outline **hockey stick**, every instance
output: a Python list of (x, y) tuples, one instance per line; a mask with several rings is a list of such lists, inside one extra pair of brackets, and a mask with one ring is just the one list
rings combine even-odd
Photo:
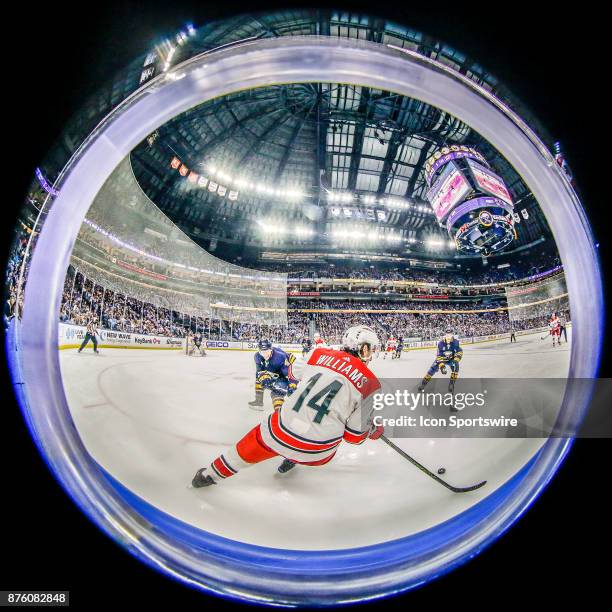
[(393, 443), (385, 436), (381, 434), (380, 439), (384, 442), (424, 473), (448, 489), (455, 493), (460, 493), (474, 491), (484, 486), (487, 482), (486, 480), (474, 485), (467, 487), (456, 487), (451, 485), (439, 477), (402, 450)]

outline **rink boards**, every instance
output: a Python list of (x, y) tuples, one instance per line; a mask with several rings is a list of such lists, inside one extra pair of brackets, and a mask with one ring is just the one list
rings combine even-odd
[[(185, 339), (173, 337), (138, 334), (130, 332), (123, 332), (112, 330), (100, 329), (98, 335), (99, 347), (104, 348), (148, 349), (163, 350), (185, 350)], [(79, 348), (86, 334), (86, 326), (59, 323), (58, 346), (60, 350), (66, 349)], [(257, 341), (240, 341), (204, 340), (204, 346), (208, 350), (257, 351)], [(498, 334), (460, 338), (462, 344), (476, 344), (506, 339), (510, 338), (510, 332)], [(415, 350), (436, 347), (437, 339), (428, 341), (411, 341), (405, 343), (404, 351)], [(302, 352), (301, 344), (275, 343), (280, 348), (289, 352)], [(547, 326), (515, 332), (517, 336), (548, 332)]]

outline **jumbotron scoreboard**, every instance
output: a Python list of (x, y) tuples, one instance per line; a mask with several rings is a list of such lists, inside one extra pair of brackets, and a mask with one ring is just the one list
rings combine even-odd
[(439, 149), (427, 161), (425, 167), (426, 178), (429, 188), (426, 196), (440, 225), (446, 228), (450, 238), (454, 241), (458, 250), (467, 253), (479, 253), (485, 256), (503, 250), (516, 238), (514, 206), (511, 196), (502, 178), (493, 171), (484, 156), (474, 149), (466, 146), (453, 145)]

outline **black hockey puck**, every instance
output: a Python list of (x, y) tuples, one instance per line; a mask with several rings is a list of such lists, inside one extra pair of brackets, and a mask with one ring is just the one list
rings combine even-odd
[(441, 475), (445, 474), (446, 471), (444, 467), (442, 467), (438, 469), (438, 474)]

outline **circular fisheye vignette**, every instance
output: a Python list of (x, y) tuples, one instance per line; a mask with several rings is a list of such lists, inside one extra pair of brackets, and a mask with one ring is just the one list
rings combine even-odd
[[(22, 408), (33, 436), (56, 477), (86, 514), (102, 529), (150, 565), (193, 586), (237, 599), (280, 605), (336, 605), (381, 597), (415, 587), (449, 570), (474, 555), (501, 534), (521, 515), (551, 478), (570, 446), (571, 440), (549, 439), (531, 462), (502, 487), (462, 515), (421, 534), (371, 547), (318, 553), (272, 549), (238, 543), (198, 530), (191, 531), (154, 515), (107, 476), (89, 456), (73, 426), (62, 384), (56, 342), (61, 291), (73, 244), (88, 207), (110, 173), (133, 148), (157, 127), (196, 104), (247, 88), (292, 82), (348, 82), (396, 92), (442, 108), (475, 129), (506, 157), (533, 192), (552, 228), (565, 269), (575, 329), (569, 377), (592, 378), (597, 370), (603, 315), (601, 281), (589, 226), (578, 199), (546, 149), (522, 121), (486, 91), (442, 65), (408, 52), (361, 41), (309, 38), (261, 40), (193, 58), (151, 81), (106, 118), (66, 167), (60, 182), (60, 193), (46, 221), (32, 259), (25, 296), (20, 364), (12, 351), (13, 375), (23, 375)], [(560, 413), (562, 420), (585, 410), (587, 400), (569, 392)]]

